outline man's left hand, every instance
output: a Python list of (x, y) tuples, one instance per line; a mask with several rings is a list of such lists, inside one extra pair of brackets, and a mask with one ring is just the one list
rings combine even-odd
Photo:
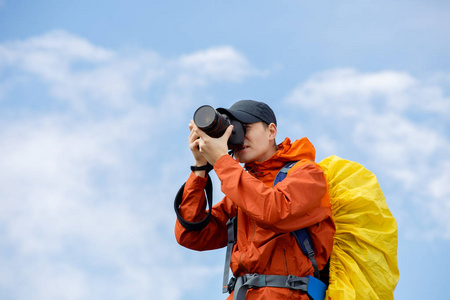
[(199, 137), (199, 150), (211, 165), (214, 165), (217, 160), (222, 156), (228, 154), (228, 140), (232, 133), (233, 127), (232, 125), (229, 126), (223, 135), (219, 138), (213, 138), (207, 135), (205, 132), (198, 128), (192, 120), (193, 125), (193, 129)]

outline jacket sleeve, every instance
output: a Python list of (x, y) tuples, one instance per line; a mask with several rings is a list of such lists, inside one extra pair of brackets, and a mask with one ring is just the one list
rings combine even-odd
[[(190, 231), (184, 228), (177, 219), (175, 226), (175, 236), (179, 244), (187, 248), (199, 251), (217, 249), (227, 245), (227, 228), (226, 223), (236, 209), (233, 209), (233, 203), (224, 199), (212, 207), (211, 218), (209, 223), (202, 231)], [(205, 218), (207, 214), (206, 205), (206, 199), (204, 191), (207, 179), (206, 178), (198, 177), (192, 172), (185, 185), (182, 200), (179, 211), (183, 219), (190, 222), (198, 222)]]
[(216, 173), (221, 181), (222, 192), (237, 206), (241, 209), (261, 227), (270, 229), (279, 233), (288, 232), (313, 225), (331, 216), (331, 208), (322, 206), (322, 200), (327, 192), (327, 184), (322, 170), (313, 162), (301, 164), (290, 172), (288, 177), (274, 187), (268, 187), (263, 182), (249, 174), (231, 157), (223, 156), (216, 163), (214, 167)]

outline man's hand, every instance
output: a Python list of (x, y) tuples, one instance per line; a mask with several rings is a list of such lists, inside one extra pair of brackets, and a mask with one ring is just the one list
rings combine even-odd
[(190, 148), (195, 160), (195, 166), (201, 166), (206, 165), (207, 161), (205, 157), (200, 153), (199, 144), (200, 140), (196, 130), (199, 129), (191, 119), (190, 125), (189, 123), (190, 134), (188, 139)]
[(229, 126), (221, 138), (212, 138), (204, 132), (198, 128), (192, 120), (189, 125), (191, 132), (189, 139), (190, 148), (193, 154), (196, 161), (196, 166), (205, 165), (207, 160), (212, 166), (222, 156), (228, 154), (228, 146), (227, 142), (232, 133), (233, 127), (232, 125)]

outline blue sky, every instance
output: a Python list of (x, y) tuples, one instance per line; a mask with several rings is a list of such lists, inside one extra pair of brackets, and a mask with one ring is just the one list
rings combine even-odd
[[(194, 252), (177, 245), (173, 235), (174, 222), (173, 199), (178, 188), (187, 178), (192, 160), (187, 141), (189, 120), (197, 107), (203, 104), (226, 107), (241, 99), (258, 99), (272, 106), (279, 120), (278, 141), (308, 137), (317, 148), (317, 161), (334, 154), (361, 163), (377, 175), (389, 206), (398, 223), (399, 237), (398, 254), (400, 278), (395, 294), (396, 299), (438, 299), (446, 297), (444, 287), (449, 278), (450, 214), (450, 41), (450, 3), (446, 1), (225, 1), (22, 1), (0, 0), (0, 299), (225, 299), (220, 290), (225, 249), (206, 252)], [(221, 198), (218, 179), (214, 177), (216, 202)]]

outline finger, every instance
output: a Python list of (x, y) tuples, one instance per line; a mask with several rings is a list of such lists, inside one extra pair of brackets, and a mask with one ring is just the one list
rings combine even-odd
[(198, 136), (199, 137), (203, 137), (207, 134), (205, 133), (199, 128), (198, 127), (193, 120), (191, 120), (189, 126), (191, 129), (191, 131), (194, 131)]
[(191, 119), (189, 126), (190, 124), (190, 128), (191, 126), (193, 130), (197, 130), (198, 128), (194, 121), (192, 120)]
[(195, 125), (194, 121), (192, 120), (190, 120), (189, 127), (190, 130), (192, 131)]
[(190, 146), (191, 150), (199, 150), (199, 144), (200, 140), (198, 139), (197, 139), (191, 143), (190, 142)]
[(231, 135), (233, 131), (233, 127), (234, 129), (233, 125), (229, 125), (227, 129), (224, 134), (224, 137), (228, 140)]
[(195, 143), (199, 152), (203, 153), (203, 148), (205, 143), (204, 142), (200, 137), (199, 139), (197, 139)]
[(204, 131), (199, 128), (194, 124), (193, 131), (199, 136), (197, 137), (204, 138), (209, 136), (204, 132)]
[(191, 132), (188, 138), (189, 143), (191, 143), (198, 139), (198, 136), (196, 132), (195, 131), (191, 131)]

